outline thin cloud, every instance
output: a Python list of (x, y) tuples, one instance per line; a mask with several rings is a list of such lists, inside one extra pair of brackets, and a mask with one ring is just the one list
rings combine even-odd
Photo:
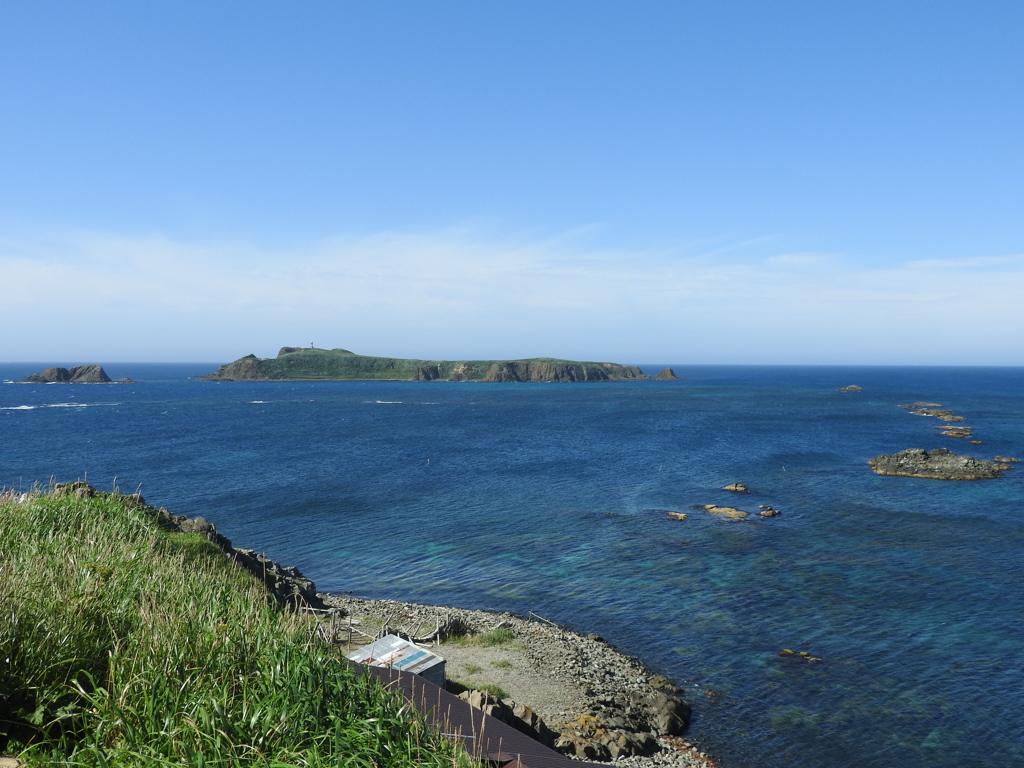
[(999, 326), (1004, 347), (1021, 348), (1019, 296), (1024, 292), (1024, 257), (982, 257), (942, 262), (944, 269), (925, 259), (885, 268), (864, 267), (837, 254), (781, 251), (751, 258), (749, 248), (765, 249), (769, 239), (687, 255), (671, 250), (614, 251), (589, 248), (570, 235), (513, 242), (456, 229), (427, 233), (381, 233), (279, 249), (259, 248), (247, 243), (186, 243), (159, 236), (131, 237), (92, 233), (0, 242), (0, 273), (9, 288), (0, 315), (7, 328), (33, 318), (31, 332), (7, 344), (7, 359), (38, 359), (40, 350), (70, 345), (68, 327), (75, 344), (87, 343), (103, 358), (129, 353), (145, 359), (228, 359), (249, 351), (271, 354), (279, 344), (301, 342), (314, 333), (321, 345), (355, 347), (368, 354), (433, 357), (508, 356), (546, 354), (593, 359), (732, 362), (940, 362), (959, 357), (963, 362), (1011, 363), (1011, 355), (990, 349), (979, 359), (977, 338)]

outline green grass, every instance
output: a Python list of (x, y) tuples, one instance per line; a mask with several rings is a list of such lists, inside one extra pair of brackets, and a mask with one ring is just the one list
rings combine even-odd
[(0, 741), (0, 754), (18, 754), (32, 765), (115, 766), (256, 766), (451, 767), (471, 764), (456, 747), (428, 730), (396, 697), (352, 671), (335, 650), (312, 639), (309, 623), (277, 610), (262, 586), (200, 535), (167, 533), (130, 497), (79, 498), (49, 494), (23, 503), (0, 503)]
[(499, 699), (504, 699), (509, 697), (508, 693), (501, 687), (495, 684), (485, 684), (483, 685), (477, 686), (477, 688)]
[(513, 631), (509, 629), (500, 627), (493, 630), (473, 636), (471, 642), (484, 646), (498, 646), (507, 645), (515, 642), (516, 637)]

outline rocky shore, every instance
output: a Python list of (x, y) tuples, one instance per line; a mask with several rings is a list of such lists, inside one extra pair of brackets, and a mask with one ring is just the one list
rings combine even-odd
[[(714, 760), (682, 736), (690, 711), (673, 682), (646, 669), (640, 661), (622, 653), (596, 635), (581, 635), (540, 618), (528, 618), (511, 614), (424, 605), (387, 600), (366, 600), (340, 595), (319, 594), (320, 599), (342, 617), (335, 623), (336, 641), (358, 647), (381, 633), (391, 632), (415, 640), (445, 659), (451, 689), (488, 713), (526, 731), (509, 718), (522, 719), (540, 741), (571, 757), (643, 768), (715, 768)], [(472, 637), (506, 629), (515, 639), (499, 644), (476, 644)], [(488, 689), (505, 695), (487, 695)]]
[[(317, 593), (314, 584), (296, 568), (283, 566), (255, 551), (237, 548), (203, 517), (187, 518), (148, 505), (140, 495), (108, 494), (81, 481), (54, 485), (53, 494), (93, 497), (115, 495), (156, 520), (165, 530), (202, 536), (263, 582), (279, 605), (309, 610), (319, 619), (321, 638), (353, 650), (390, 631), (431, 648), (447, 662), (451, 689), (484, 711), (570, 757), (638, 768), (716, 768), (714, 761), (682, 736), (689, 721), (689, 708), (673, 682), (646, 669), (639, 660), (621, 653), (597, 635), (581, 635), (539, 617), (533, 619), (509, 614)], [(473, 637), (503, 629), (508, 642), (479, 645)]]

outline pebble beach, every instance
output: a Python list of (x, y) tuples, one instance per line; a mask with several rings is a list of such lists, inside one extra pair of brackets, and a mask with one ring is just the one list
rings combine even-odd
[[(632, 697), (652, 696), (665, 691), (679, 691), (671, 681), (650, 671), (637, 659), (620, 652), (597, 635), (576, 633), (539, 617), (400, 602), (392, 600), (367, 600), (335, 594), (321, 594), (324, 603), (337, 611), (337, 640), (354, 648), (366, 643), (384, 628), (416, 639), (436, 635), (438, 627), (459, 626), (471, 635), (503, 628), (514, 634), (515, 641), (487, 646), (466, 641), (464, 637), (435, 638), (419, 643), (445, 659), (447, 676), (456, 688), (501, 690), (505, 703), (527, 705), (556, 732), (593, 719), (600, 723), (616, 725), (623, 721), (622, 703)], [(620, 757), (611, 761), (616, 765), (644, 768), (719, 768), (719, 763), (682, 735), (660, 736), (651, 754)]]

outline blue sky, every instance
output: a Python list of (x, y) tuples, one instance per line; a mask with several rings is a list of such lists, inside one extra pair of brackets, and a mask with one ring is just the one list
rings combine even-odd
[(343, 347), (366, 354), (430, 358), (553, 356), (630, 363), (1021, 364), (1024, 335), (1024, 2), (606, 2), (598, 0), (547, 2), (34, 2), (0, 3), (0, 328), (0, 361), (228, 361), (250, 352), (272, 356), (281, 345)]

